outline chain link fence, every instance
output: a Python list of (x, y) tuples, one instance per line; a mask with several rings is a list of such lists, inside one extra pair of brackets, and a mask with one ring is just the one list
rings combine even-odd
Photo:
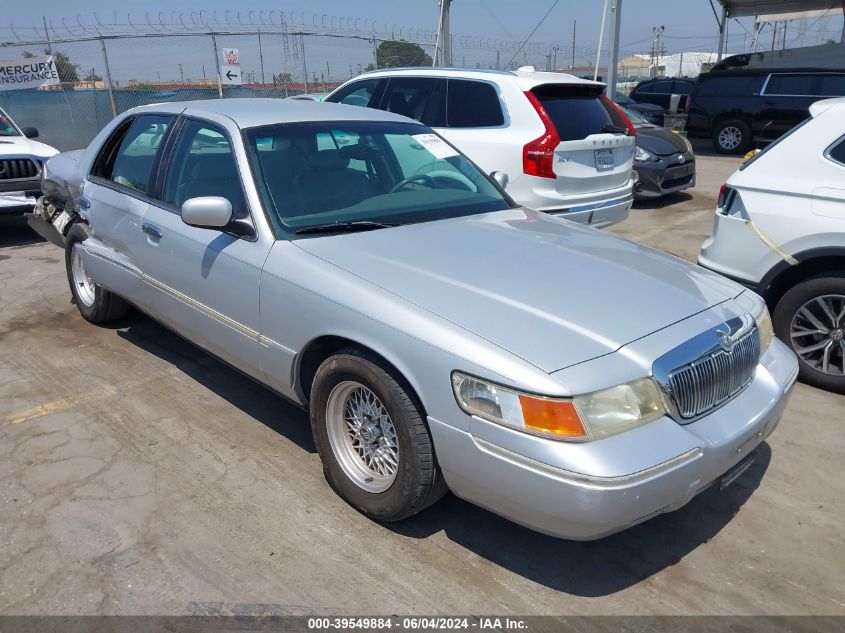
[[(148, 23), (142, 28), (130, 21), (129, 25), (77, 24), (48, 25), (46, 20), (40, 38), (37, 28), (26, 34), (11, 28), (15, 40), (0, 42), (0, 61), (53, 54), (62, 84), (47, 88), (23, 90), (0, 90), (0, 105), (22, 126), (38, 128), (42, 140), (62, 150), (84, 147), (115, 115), (136, 106), (160, 102), (241, 97), (287, 98), (297, 95), (327, 93), (345, 81), (372, 68), (431, 65), (436, 45), (435, 31), (399, 28), (398, 33), (386, 29), (378, 34), (373, 24), (365, 24), (370, 31), (358, 27), (359, 20), (347, 18), (336, 25), (335, 18), (308, 31), (281, 12), (276, 19), (232, 22), (195, 22)], [(458, 67), (501, 68), (533, 63), (542, 69), (552, 62), (548, 45), (535, 42), (521, 48), (520, 43), (453, 35), (453, 63)], [(237, 86), (226, 79), (224, 49), (238, 49), (241, 81)]]

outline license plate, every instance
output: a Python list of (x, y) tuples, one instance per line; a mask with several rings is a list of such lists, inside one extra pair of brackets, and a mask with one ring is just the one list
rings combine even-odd
[(723, 490), (733, 483), (744, 473), (749, 469), (756, 459), (756, 451), (755, 451), (721, 477), (720, 482), (720, 490)]
[(597, 171), (606, 171), (614, 169), (615, 166), (613, 154), (612, 150), (595, 150), (595, 163)]
[(694, 172), (694, 165), (690, 164), (682, 167), (678, 167), (672, 170), (672, 178), (679, 178), (684, 177), (690, 175)]

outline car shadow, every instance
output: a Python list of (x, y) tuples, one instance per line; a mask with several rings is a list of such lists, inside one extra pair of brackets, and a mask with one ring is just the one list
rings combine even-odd
[(736, 481), (722, 492), (714, 485), (677, 511), (661, 515), (623, 532), (596, 541), (582, 542), (561, 540), (534, 532), (451, 495), (423, 513), (396, 524), (386, 524), (387, 528), (408, 537), (424, 538), (442, 530), (449, 539), (485, 559), (516, 574), (563, 593), (585, 597), (598, 597), (613, 594), (634, 585), (679, 562), (688, 554), (717, 535), (739, 511), (759, 485), (771, 459), (771, 448), (764, 442), (758, 449), (756, 462)]
[(47, 241), (30, 228), (23, 216), (13, 215), (15, 216), (0, 216), (0, 248), (25, 246)]
[(639, 200), (634, 201), (633, 210), (645, 210), (662, 209), (677, 204), (683, 203), (693, 199), (693, 195), (684, 191), (665, 195), (658, 198)]
[(160, 358), (178, 369), (217, 395), (277, 433), (292, 441), (307, 453), (316, 453), (307, 413), (293, 403), (179, 336), (147, 316), (134, 312), (126, 319), (109, 324), (121, 338)]
[[(596, 541), (584, 542), (568, 541), (547, 536), (518, 525), (450, 494), (426, 511), (403, 521), (383, 525), (388, 529), (407, 538), (424, 539), (442, 531), (453, 542), (502, 568), (560, 592), (585, 597), (599, 597), (619, 592), (677, 563), (699, 546), (714, 538), (733, 518), (758, 487), (770, 463), (772, 449), (764, 442), (758, 449), (756, 461), (739, 479), (722, 492), (714, 486), (700, 494), (684, 507), (674, 512), (661, 515), (621, 533)], [(279, 395), (242, 374), (144, 315), (133, 313), (129, 318), (111, 325), (120, 337), (169, 363), (234, 406), (310, 453), (316, 453), (306, 413)]]

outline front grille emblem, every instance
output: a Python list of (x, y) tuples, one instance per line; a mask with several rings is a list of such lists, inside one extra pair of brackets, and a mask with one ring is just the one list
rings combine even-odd
[(717, 331), (717, 334), (720, 340), (720, 346), (725, 352), (729, 352), (733, 349), (734, 341), (729, 333), (722, 331)]

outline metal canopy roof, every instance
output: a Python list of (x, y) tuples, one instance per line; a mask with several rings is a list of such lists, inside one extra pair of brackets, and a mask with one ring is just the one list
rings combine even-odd
[(719, 0), (720, 4), (726, 9), (731, 18), (748, 16), (780, 14), (808, 11), (842, 9), (845, 4), (842, 0)]

